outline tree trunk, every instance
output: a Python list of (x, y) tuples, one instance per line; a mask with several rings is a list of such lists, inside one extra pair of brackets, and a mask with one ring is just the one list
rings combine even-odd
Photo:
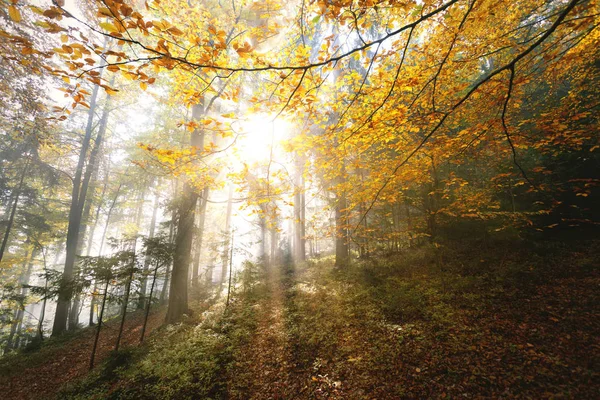
[(124, 298), (121, 310), (121, 318), (117, 340), (115, 346), (115, 351), (119, 350), (120, 343), (124, 327), (127, 311), (132, 280), (135, 269), (135, 243), (136, 239), (134, 238), (133, 252), (133, 256), (132, 263), (130, 266), (130, 271), (126, 283), (124, 291)]
[(170, 289), (170, 293), (166, 318), (168, 324), (179, 321), (183, 315), (188, 309), (187, 295), (188, 289), (188, 275), (193, 238), (194, 216), (196, 203), (198, 196), (194, 189), (190, 183), (185, 183), (183, 190), (183, 198), (180, 203), (179, 208), (179, 220), (175, 244), (175, 254), (171, 278)]
[(122, 183), (120, 183), (118, 187), (108, 212), (106, 220), (105, 225), (101, 239), (99, 251), (98, 255), (101, 256), (102, 254), (103, 247), (106, 237), (107, 232), (110, 222), (110, 218), (113, 210), (116, 204), (122, 185)]
[(166, 304), (168, 298), (167, 295), (168, 290), (169, 286), (171, 273), (171, 265), (170, 262), (167, 266), (165, 274), (165, 278), (160, 296), (159, 301), (160, 304), (162, 305)]
[(439, 178), (434, 158), (435, 157), (431, 156), (431, 164), (432, 184), (431, 189), (428, 194), (425, 194), (428, 214), (427, 217), (427, 223), (430, 243), (434, 243), (437, 235), (437, 216), (440, 206), (441, 197), (439, 191), (440, 187), (439, 182)]
[(204, 228), (206, 217), (207, 202), (209, 194), (209, 188), (204, 188), (202, 192), (203, 197), (198, 205), (197, 210), (198, 223), (196, 231), (195, 240), (195, 250), (192, 268), (192, 273), (191, 286), (198, 286), (199, 270), (200, 259), (202, 248), (203, 240)]
[(230, 241), (231, 219), (232, 215), (233, 191), (233, 186), (230, 182), (229, 186), (229, 190), (226, 215), (225, 234), (224, 252), (223, 253), (222, 266), (220, 282), (220, 287), (224, 282), (227, 274), (227, 270), (229, 262), (230, 252), (230, 247), (233, 245)]
[[(147, 254), (144, 261), (144, 265), (142, 275), (142, 279), (140, 287), (140, 298), (138, 304), (138, 309), (144, 309), (146, 300), (145, 299), (147, 288), (147, 275), (148, 271), (151, 261), (151, 257)], [(155, 234), (156, 226), (157, 214), (159, 203), (160, 197), (160, 193), (158, 189), (158, 182), (155, 192), (155, 194), (152, 217), (150, 225), (149, 234), (150, 239), (154, 238)]]
[[(188, 278), (193, 238), (195, 212), (198, 195), (196, 190), (192, 185), (191, 181), (184, 183), (182, 198), (179, 204), (179, 219), (175, 243), (175, 253), (170, 286), (170, 293), (166, 318), (167, 324), (178, 322), (188, 310)], [(204, 132), (197, 128), (191, 135), (190, 144), (201, 151), (204, 147)], [(204, 112), (203, 104), (198, 104), (192, 107), (192, 120), (198, 120)]]
[(141, 343), (143, 342), (150, 310), (151, 306), (153, 293), (155, 285), (157, 274), (159, 267), (159, 266), (158, 262), (157, 262), (154, 270), (152, 282), (151, 286), (148, 300), (146, 306), (145, 304), (146, 309), (144, 319), (140, 340), (140, 344)]
[(412, 228), (413, 230), (412, 221), (408, 199), (406, 199), (404, 203), (405, 205), (405, 209), (407, 220), (407, 227), (409, 239), (409, 248), (411, 248), (414, 246), (413, 239), (413, 235)]
[(259, 217), (259, 224), (261, 236), (259, 257), (263, 259), (266, 263), (268, 261), (266, 260), (267, 254), (266, 249), (267, 231), (266, 216), (263, 212)]
[(232, 231), (231, 237), (231, 241), (230, 245), (231, 249), (229, 259), (229, 274), (228, 287), (227, 294), (226, 307), (229, 305), (231, 289), (232, 279), (232, 270), (234, 242), (234, 232)]
[[(99, 86), (95, 84), (90, 101), (90, 106), (85, 134), (83, 139), (76, 171), (73, 183), (66, 244), (66, 259), (61, 284), (64, 288), (72, 279), (75, 262), (81, 222), (81, 215), (86, 193), (80, 193), (81, 187), (81, 181), (88, 150), (91, 138), (93, 118), (95, 112)], [(66, 330), (69, 307), (72, 294), (70, 290), (61, 290), (58, 299), (53, 327), (52, 335), (56, 336), (61, 334)]]
[(303, 163), (299, 155), (297, 155), (295, 164), (295, 181), (294, 204), (294, 259), (301, 262), (305, 260), (306, 247), (305, 242), (305, 219), (304, 188), (303, 167)]
[(102, 206), (102, 199), (103, 201), (108, 186), (109, 178), (109, 171), (107, 166), (105, 173), (102, 191), (100, 195), (100, 200), (97, 205), (95, 214), (94, 218), (94, 222), (91, 228), (90, 232), (88, 236), (88, 240), (86, 248), (86, 256), (90, 255), (92, 250), (94, 234), (97, 227)]
[[(170, 262), (167, 266), (165, 274), (165, 278), (160, 295), (159, 302), (162, 305), (166, 304), (167, 300), (168, 300), (167, 293), (169, 286), (171, 274), (171, 266)], [(174, 243), (175, 237), (175, 225), (177, 220), (177, 212), (173, 209), (171, 217), (171, 222), (169, 232), (169, 243)], [(174, 190), (174, 196), (178, 195), (177, 194), (177, 181), (175, 181)]]
[(108, 292), (108, 288), (110, 279), (106, 279), (103, 296), (100, 313), (98, 318), (98, 322), (95, 337), (91, 355), (89, 369), (93, 369), (96, 351), (99, 338), (102, 325), (106, 302)]
[(278, 236), (277, 229), (278, 228), (274, 227), (270, 230), (270, 255), (269, 259), (271, 265), (275, 265), (277, 257), (277, 248)]
[[(335, 221), (336, 225), (335, 246), (335, 265), (338, 267), (345, 266), (349, 259), (348, 232), (347, 201), (346, 195), (343, 192), (337, 195), (335, 207)], [(341, 173), (345, 173), (345, 168)]]
[[(5, 353), (7, 353), (12, 349), (17, 347), (17, 344), (13, 344), (14, 335), (18, 336), (22, 325), (22, 321), (24, 314), (24, 307), (18, 307), (15, 311), (14, 319), (12, 323), (10, 332), (6, 342)], [(19, 281), (21, 285), (26, 285), (29, 281), (33, 265), (34, 251), (28, 251), (25, 262), (23, 266), (27, 265), (27, 269), (24, 269), (20, 277)], [(25, 297), (27, 294), (27, 288), (23, 287), (21, 289), (21, 296)]]
[(83, 210), (77, 252), (78, 255), (82, 253), (85, 239), (85, 233), (90, 221), (91, 208), (93, 201), (93, 197), (88, 198), (86, 193), (90, 192), (92, 196), (96, 186), (96, 181), (98, 176), (100, 155), (107, 128), (111, 98), (109, 97), (104, 107), (99, 126), (98, 132), (90, 156), (89, 162), (85, 172), (80, 197), (83, 198), (81, 205), (86, 204)]
[(26, 175), (30, 160), (28, 158), (21, 174), (20, 181), (15, 193), (14, 197), (14, 201), (11, 210), (9, 219), (4, 235), (2, 243), (0, 249), (0, 261), (2, 261), (3, 256), (7, 246), (11, 230), (13, 226), (19, 199), (25, 177)]

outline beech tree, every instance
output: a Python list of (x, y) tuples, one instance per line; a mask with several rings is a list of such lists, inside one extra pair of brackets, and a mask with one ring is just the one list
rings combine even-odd
[[(92, 212), (87, 193), (94, 189), (102, 142), (112, 112), (109, 103), (122, 101), (133, 90), (143, 98), (156, 97), (174, 114), (163, 139), (142, 140), (139, 147), (145, 154), (135, 162), (147, 173), (173, 180), (171, 231), (175, 249), (166, 322), (178, 322), (188, 310), (188, 284), (197, 284), (203, 248), (208, 249), (204, 232), (209, 194), (222, 189), (228, 158), (219, 156), (235, 147), (248, 115), (261, 115), (275, 126), (275, 121), (288, 121), (294, 128), (284, 147), (297, 157), (290, 170), (271, 153), (266, 162), (248, 163), (227, 178), (239, 183), (246, 209), (258, 212), (263, 254), (273, 259), (282, 243), (283, 209), (292, 203), (293, 245), (298, 261), (304, 258), (307, 235), (330, 237), (339, 267), (348, 264), (354, 252), (366, 257), (376, 246), (397, 249), (426, 241), (436, 244), (445, 224), (452, 220), (480, 221), (498, 228), (533, 225), (534, 218), (542, 222), (541, 230), (559, 223), (578, 224), (593, 221), (583, 205), (579, 211), (567, 210), (554, 193), (563, 189), (585, 205), (598, 181), (581, 170), (563, 172), (554, 158), (585, 154), (596, 159), (597, 95), (593, 88), (598, 82), (598, 3), (594, 0), (493, 2), (487, 0), (383, 1), (221, 2), (183, 3), (169, 0), (149, 2), (145, 7), (119, 0), (90, 1), (77, 10), (61, 1), (42, 7), (13, 2), (2, 10), (7, 27), (0, 30), (2, 62), (18, 68), (21, 74), (60, 79), (68, 104), (55, 107), (49, 120), (61, 127), (84, 116), (83, 137), (78, 138), (72, 176), (63, 278), (65, 286), (74, 276), (79, 244), (83, 243), (87, 216)], [(53, 334), (67, 330), (67, 317), (73, 294), (66, 290), (59, 296)], [(12, 211), (18, 202), (21, 185), (14, 185), (4, 208)], [(106, 218), (106, 228), (121, 193), (118, 187)], [(325, 216), (323, 223), (307, 230), (308, 219)], [(309, 206), (306, 195), (312, 191), (320, 206)], [(107, 106), (99, 114), (101, 98)]]

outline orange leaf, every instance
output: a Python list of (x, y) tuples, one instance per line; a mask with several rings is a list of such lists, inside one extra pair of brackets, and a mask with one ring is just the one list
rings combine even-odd
[(17, 22), (17, 23), (21, 21), (21, 15), (19, 11), (15, 6), (11, 5), (8, 8), (10, 18), (15, 22)]

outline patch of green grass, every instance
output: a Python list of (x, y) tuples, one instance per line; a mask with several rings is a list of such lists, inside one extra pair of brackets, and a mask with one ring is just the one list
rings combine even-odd
[(265, 292), (264, 282), (259, 280), (261, 267), (252, 263), (247, 263), (243, 276), (245, 280), (232, 294), (229, 308), (225, 309), (224, 299), (220, 299), (207, 310), (196, 310), (195, 317), (189, 318), (182, 323), (163, 327), (149, 338), (143, 347), (132, 349), (126, 349), (112, 356), (87, 377), (64, 388), (58, 397), (64, 399), (222, 399), (225, 395), (227, 371), (237, 349), (248, 340), (256, 326), (252, 305), (262, 298)]

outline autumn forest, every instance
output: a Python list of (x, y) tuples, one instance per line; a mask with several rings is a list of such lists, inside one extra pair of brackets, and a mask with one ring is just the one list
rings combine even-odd
[(591, 0), (0, 0), (0, 399), (595, 399), (600, 391), (600, 132), (600, 2)]

